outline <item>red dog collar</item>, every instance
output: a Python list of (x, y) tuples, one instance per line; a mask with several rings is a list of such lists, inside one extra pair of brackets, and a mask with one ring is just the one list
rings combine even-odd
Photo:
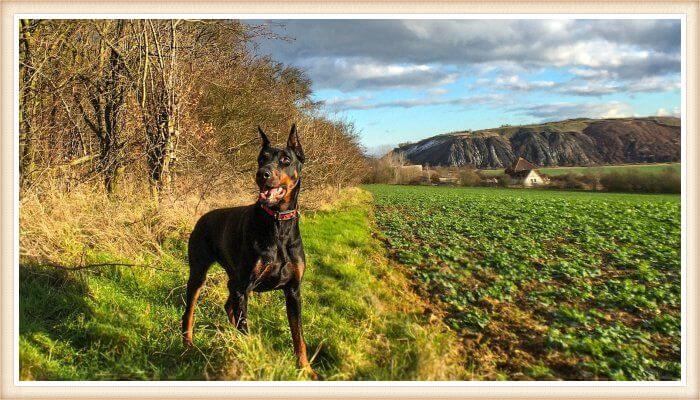
[(293, 219), (298, 217), (299, 213), (297, 209), (286, 211), (275, 211), (263, 204), (260, 204), (261, 208), (269, 215), (273, 217), (277, 220), (286, 220)]

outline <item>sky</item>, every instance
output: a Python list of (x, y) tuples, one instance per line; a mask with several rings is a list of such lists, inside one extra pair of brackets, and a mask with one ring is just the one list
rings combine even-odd
[(314, 99), (322, 102), (329, 116), (353, 122), (368, 153), (379, 154), (405, 141), (415, 141), (442, 133), (583, 117), (594, 118), (663, 115), (679, 116), (681, 103), (681, 25), (679, 20), (564, 20), (307, 20), (249, 21), (268, 24), (270, 30), (284, 39), (259, 39), (256, 51), (289, 65), (302, 68), (313, 83)]

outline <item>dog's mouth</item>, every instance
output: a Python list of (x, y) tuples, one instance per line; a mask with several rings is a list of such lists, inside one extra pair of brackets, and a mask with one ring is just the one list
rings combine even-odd
[(259, 200), (264, 202), (268, 204), (275, 204), (279, 202), (285, 195), (287, 191), (286, 187), (282, 186), (276, 186), (278, 187), (269, 188), (260, 191), (259, 196)]

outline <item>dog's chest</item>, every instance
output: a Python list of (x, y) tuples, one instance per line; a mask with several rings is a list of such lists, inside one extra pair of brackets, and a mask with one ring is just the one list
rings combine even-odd
[(254, 259), (248, 281), (248, 290), (260, 292), (282, 288), (295, 279), (300, 280), (304, 265), (303, 249), (298, 234), (298, 227), (295, 231), (295, 221), (287, 221), (286, 225), (278, 226), (267, 235), (263, 235), (254, 240), (253, 247)]
[(292, 262), (275, 260), (266, 262), (262, 259), (256, 263), (251, 272), (249, 289), (258, 292), (268, 291), (281, 288), (291, 281), (295, 274), (296, 267)]

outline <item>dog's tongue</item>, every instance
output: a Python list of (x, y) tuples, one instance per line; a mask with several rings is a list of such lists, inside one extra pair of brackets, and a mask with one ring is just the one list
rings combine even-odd
[(282, 189), (281, 187), (276, 187), (278, 188), (273, 188), (263, 191), (260, 192), (259, 197), (260, 200), (266, 200), (274, 197), (280, 193), (281, 193)]

